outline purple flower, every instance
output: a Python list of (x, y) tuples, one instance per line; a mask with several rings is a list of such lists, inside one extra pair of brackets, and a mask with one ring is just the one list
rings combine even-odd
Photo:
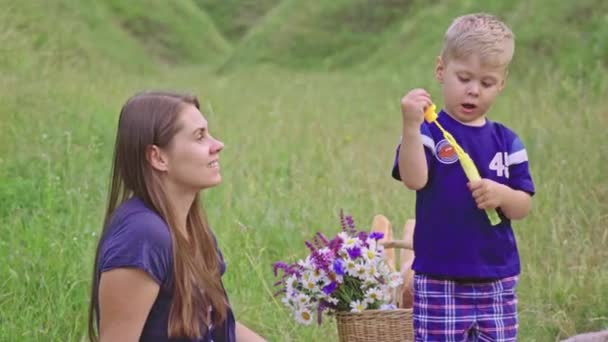
[(333, 263), (333, 268), (334, 272), (338, 275), (344, 275), (345, 270), (343, 261), (340, 259), (335, 259)]
[(278, 276), (278, 271), (281, 270), (283, 271), (283, 278), (285, 278), (292, 275), (300, 276), (302, 269), (302, 267), (296, 264), (288, 264), (282, 261), (280, 261), (273, 264), (273, 270), (275, 277)]
[(366, 242), (368, 235), (365, 231), (361, 231), (360, 233), (359, 231), (358, 237), (360, 241), (365, 242)]
[(321, 300), (317, 309), (317, 321), (318, 325), (321, 325), (322, 321), (322, 314), (326, 309), (330, 307), (326, 301), (325, 300)]
[(329, 242), (328, 247), (334, 254), (335, 256), (343, 245), (343, 241), (338, 237), (336, 237)]
[(351, 230), (355, 230), (355, 226), (354, 219), (353, 220), (352, 216), (349, 215), (345, 217), (346, 222), (348, 226)]
[(336, 290), (337, 286), (337, 284), (336, 282), (332, 282), (324, 287), (323, 288), (323, 292), (328, 295), (332, 293)]
[(384, 236), (384, 234), (380, 232), (374, 232), (370, 234), (369, 237), (370, 238), (377, 241), (378, 240), (382, 239)]
[(273, 264), (273, 270), (275, 278), (277, 275), (278, 277), (278, 270), (281, 269), (286, 273), (289, 268), (289, 265), (286, 263), (282, 261), (280, 261)]
[(352, 247), (354, 248), (349, 248), (348, 247), (347, 252), (351, 259), (356, 259), (356, 258), (361, 256), (361, 249), (358, 247)]
[(329, 241), (322, 233), (318, 232), (317, 233), (316, 237), (318, 237), (323, 244), (323, 246), (327, 246), (329, 245)]
[(340, 209), (340, 221), (342, 228), (343, 231), (348, 233), (350, 235), (354, 235), (352, 234), (356, 233), (355, 224), (353, 219), (352, 216), (348, 215), (345, 216), (343, 211), (344, 210)]
[(319, 269), (324, 269), (322, 270), (328, 271), (330, 264), (331, 266), (332, 260), (332, 256), (328, 253), (321, 252), (320, 250), (315, 250), (311, 255), (312, 262), (315, 267)]
[(348, 224), (344, 215), (343, 209), (340, 209), (339, 218), (340, 216), (340, 221), (342, 229), (342, 230), (346, 232), (348, 228)]
[(305, 241), (305, 244), (307, 247), (311, 252), (315, 252), (316, 250), (316, 249), (309, 241)]

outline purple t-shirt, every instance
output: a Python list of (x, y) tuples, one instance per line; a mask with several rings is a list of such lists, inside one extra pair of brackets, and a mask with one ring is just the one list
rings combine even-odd
[[(520, 273), (520, 263), (516, 242), (510, 221), (498, 210), (502, 221), (498, 226), (492, 226), (483, 210), (478, 209), (471, 192), (467, 186), (468, 181), (455, 152), (435, 124), (424, 122), (421, 126), (422, 139), (425, 150), (428, 168), (428, 181), (425, 187), (416, 192), (416, 228), (414, 232), (415, 259), (412, 268), (419, 273), (446, 278), (493, 279), (516, 275)], [(472, 159), (477, 167), (481, 176), (506, 185), (513, 189), (521, 190), (533, 195), (535, 190), (529, 170), (527, 154), (523, 144), (514, 132), (499, 123), (488, 120), (482, 127), (474, 127), (461, 124), (442, 110), (438, 116), (439, 123), (449, 132)], [(391, 176), (401, 181), (398, 166), (399, 144)]]
[[(164, 220), (154, 211), (148, 208), (141, 199), (134, 197), (121, 204), (112, 215), (108, 228), (102, 238), (96, 268), (98, 287), (101, 273), (112, 269), (128, 267), (141, 269), (153, 278), (160, 286), (159, 294), (155, 300), (145, 323), (141, 336), (139, 341), (206, 342), (235, 342), (235, 319), (230, 309), (226, 321), (220, 326), (215, 327), (201, 339), (168, 339), (168, 326), (171, 303), (173, 295), (172, 284), (172, 241), (169, 229)], [(225, 271), (225, 265), (221, 253), (218, 249), (221, 260), (220, 271), (222, 275)], [(98, 313), (98, 301), (95, 307)]]

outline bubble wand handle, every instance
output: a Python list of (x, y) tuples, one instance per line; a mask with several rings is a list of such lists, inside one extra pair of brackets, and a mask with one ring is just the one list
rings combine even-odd
[[(424, 114), (425, 120), (429, 123), (434, 123), (440, 130), (445, 138), (454, 149), (457, 155), (464, 172), (469, 181), (477, 181), (481, 179), (479, 172), (470, 156), (464, 151), (451, 134), (444, 129), (441, 124), (437, 121), (436, 106), (433, 104), (427, 108)], [(495, 209), (486, 209), (485, 212), (492, 226), (498, 225), (501, 221), (500, 217)]]

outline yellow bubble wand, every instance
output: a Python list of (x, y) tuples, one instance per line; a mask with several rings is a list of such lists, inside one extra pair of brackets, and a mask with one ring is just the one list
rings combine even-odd
[[(426, 110), (424, 114), (425, 120), (429, 123), (434, 123), (440, 130), (443, 134), (444, 137), (454, 149), (457, 155), (465, 174), (470, 182), (477, 181), (481, 179), (479, 172), (470, 156), (465, 152), (450, 133), (445, 130), (437, 120), (438, 116), (436, 112), (436, 106), (432, 103)], [(485, 209), (485, 212), (492, 226), (499, 224), (501, 220), (496, 210)]]

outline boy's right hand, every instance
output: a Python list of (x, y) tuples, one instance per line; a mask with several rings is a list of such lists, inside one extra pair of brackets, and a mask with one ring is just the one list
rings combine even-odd
[(404, 127), (415, 127), (417, 130), (424, 119), (424, 110), (432, 104), (431, 97), (429, 93), (426, 90), (418, 88), (419, 89), (414, 89), (407, 93), (401, 100), (401, 107), (403, 123)]

